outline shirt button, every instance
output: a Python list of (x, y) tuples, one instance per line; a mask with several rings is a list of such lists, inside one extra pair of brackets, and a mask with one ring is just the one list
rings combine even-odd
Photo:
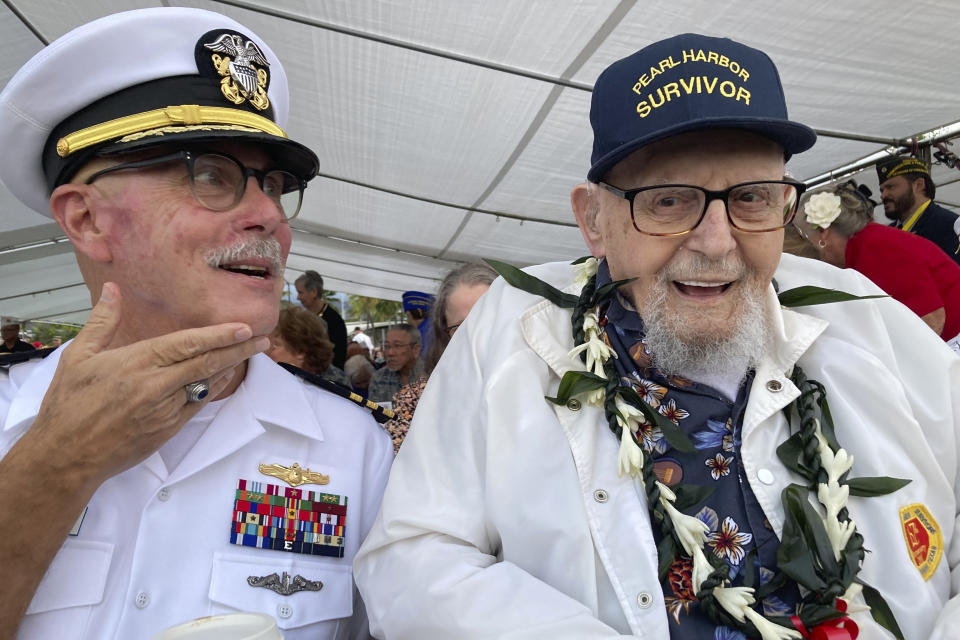
[(159, 501), (165, 502), (169, 500), (170, 496), (170, 492), (168, 488), (164, 487), (158, 492), (157, 497)]
[(150, 599), (148, 594), (144, 591), (141, 591), (136, 594), (134, 605), (139, 609), (145, 609), (149, 604)]
[(637, 597), (637, 602), (639, 607), (645, 609), (650, 607), (653, 603), (653, 599), (652, 595), (648, 592), (640, 592)]
[(289, 619), (293, 614), (293, 609), (291, 605), (287, 604), (280, 604), (277, 609), (277, 614), (279, 618), (284, 619)]
[(773, 473), (767, 469), (763, 468), (757, 471), (757, 479), (762, 483), (766, 485), (772, 485), (775, 479)]
[(602, 489), (598, 489), (594, 491), (593, 496), (596, 502), (603, 503), (607, 502), (609, 497), (607, 491)]
[(574, 411), (579, 411), (582, 405), (580, 401), (576, 399), (571, 399), (567, 402), (566, 406), (569, 410)]
[(778, 392), (782, 390), (783, 386), (781, 382), (777, 380), (769, 380), (766, 384), (767, 390), (771, 392)]

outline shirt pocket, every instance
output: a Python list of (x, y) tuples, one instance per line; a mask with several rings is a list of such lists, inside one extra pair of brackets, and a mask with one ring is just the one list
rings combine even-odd
[(110, 566), (115, 546), (107, 542), (67, 540), (54, 558), (39, 585), (28, 607), (19, 632), (19, 637), (55, 637), (62, 640), (85, 638), (92, 609), (103, 601)]
[[(283, 554), (283, 559), (273, 554), (262, 559), (217, 552), (214, 557), (209, 595), (214, 613), (240, 611), (266, 614), (276, 618), (279, 629), (288, 630), (311, 626), (309, 630), (313, 633), (328, 629), (331, 637), (338, 626), (338, 620), (349, 618), (353, 612), (353, 584), (352, 569), (345, 559), (342, 565), (297, 558), (295, 554)], [(260, 578), (275, 573), (282, 579), (285, 571), (291, 583), (297, 574), (307, 580), (322, 582), (322, 588), (317, 591), (299, 591), (286, 596), (266, 588), (249, 586), (248, 577)]]

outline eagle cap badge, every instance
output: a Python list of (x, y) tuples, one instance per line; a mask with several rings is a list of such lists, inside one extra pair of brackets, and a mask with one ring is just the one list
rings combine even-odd
[(247, 102), (258, 111), (265, 111), (271, 105), (267, 96), (270, 80), (269, 63), (261, 49), (251, 40), (239, 32), (223, 29), (206, 32), (197, 42), (195, 49), (195, 57), (200, 75), (219, 80), (221, 91), (226, 99), (237, 105)]

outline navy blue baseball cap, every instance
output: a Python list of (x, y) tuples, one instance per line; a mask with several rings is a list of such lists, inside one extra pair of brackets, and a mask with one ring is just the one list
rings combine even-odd
[(813, 147), (817, 135), (811, 128), (788, 119), (785, 99), (778, 72), (772, 60), (763, 52), (728, 39), (692, 34), (683, 34), (651, 44), (637, 52), (610, 65), (598, 78), (593, 91), (590, 118), (595, 136), (588, 180), (598, 183), (612, 167), (634, 151), (657, 140), (692, 130), (727, 128), (748, 130), (772, 139), (782, 146), (787, 157)]

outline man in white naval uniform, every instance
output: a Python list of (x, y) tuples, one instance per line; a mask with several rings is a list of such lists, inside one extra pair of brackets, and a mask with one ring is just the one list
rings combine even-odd
[[(838, 558), (887, 602), (906, 639), (955, 639), (960, 625), (960, 540), (957, 523), (960, 361), (901, 304), (886, 297), (785, 309), (775, 293), (810, 285), (866, 296), (881, 292), (858, 273), (782, 254), (783, 227), (795, 216), (801, 186), (784, 179), (784, 159), (813, 145), (814, 131), (788, 120), (778, 74), (766, 54), (729, 40), (688, 34), (656, 43), (610, 66), (594, 86), (591, 114), (595, 142), (588, 182), (573, 189), (572, 207), (589, 250), (600, 262), (543, 265), (525, 270), (541, 282), (497, 279), (457, 332), (427, 386), (394, 467), (377, 520), (354, 564), (375, 638), (730, 638), (857, 638), (894, 638), (865, 608), (866, 597), (882, 619), (882, 607), (869, 589), (826, 569)], [(832, 450), (821, 420), (784, 463), (775, 452), (797, 429), (798, 398), (807, 384), (791, 377), (799, 366), (826, 389), (838, 444), (854, 457), (852, 471), (830, 476), (850, 458)], [(911, 481), (874, 498), (855, 494), (842, 478), (888, 476)], [(810, 491), (795, 462), (809, 444), (821, 472)], [(666, 505), (697, 484), (717, 490), (683, 508)], [(756, 589), (765, 572), (784, 578), (776, 602)], [(587, 287), (620, 280), (595, 307)], [(571, 333), (571, 308), (582, 313), (582, 339)], [(780, 492), (810, 506), (786, 513)], [(824, 585), (800, 591), (795, 575), (811, 577)], [(849, 511), (817, 512), (820, 498)], [(585, 384), (583, 393), (563, 389), (562, 380)], [(820, 534), (813, 545), (796, 523)], [(802, 618), (815, 606), (828, 617)]]
[(276, 322), (291, 234), (289, 220), (299, 212), (304, 187), (318, 170), (316, 154), (285, 136), (289, 92), (283, 68), (267, 44), (233, 19), (196, 8), (156, 8), (116, 14), (79, 27), (48, 46), (24, 66), (0, 94), (0, 142), (9, 152), (0, 163), (0, 179), (23, 203), (57, 221), (72, 244), (94, 306), (86, 326), (74, 340), (45, 359), (16, 365), (0, 371), (0, 510), (4, 515), (0, 560), (4, 575), (0, 638), (144, 639), (168, 627), (214, 613), (251, 612), (273, 616), (286, 639), (369, 638), (365, 615), (352, 579), (351, 561), (373, 521), (392, 460), (391, 441), (365, 409), (292, 376), (263, 355)]

